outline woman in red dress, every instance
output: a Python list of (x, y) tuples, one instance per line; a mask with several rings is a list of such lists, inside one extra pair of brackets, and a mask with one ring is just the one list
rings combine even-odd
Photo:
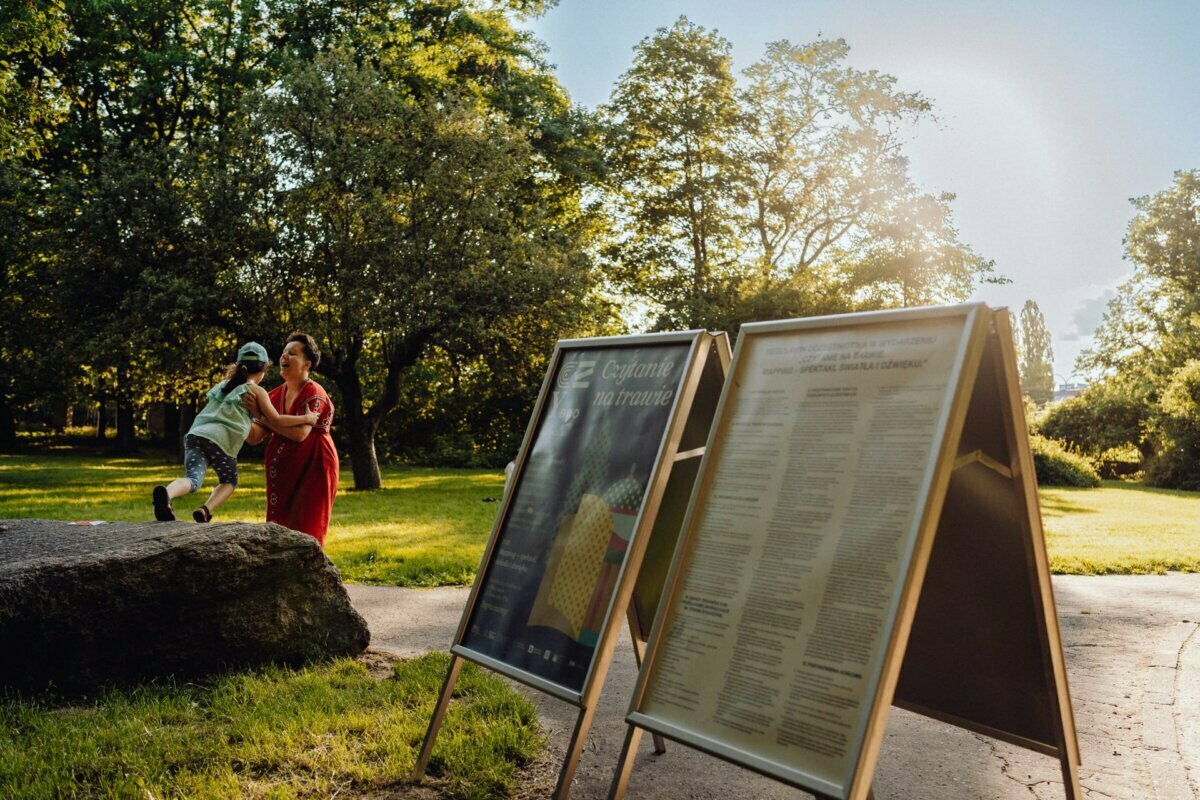
[(324, 389), (309, 377), (309, 372), (319, 364), (320, 352), (312, 337), (303, 333), (292, 333), (279, 359), (280, 373), (284, 383), (268, 394), (274, 409), (304, 409), (300, 413), (315, 413), (319, 418), (314, 425), (275, 429), (270, 427), (257, 412), (257, 406), (246, 405), (256, 419), (246, 442), (255, 444), (270, 436), (265, 455), (267, 506), (266, 520), (313, 536), (323, 547), (338, 483), (339, 462), (330, 434), (334, 408)]

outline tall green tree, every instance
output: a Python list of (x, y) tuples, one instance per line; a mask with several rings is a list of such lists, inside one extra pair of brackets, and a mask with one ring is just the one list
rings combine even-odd
[(1159, 193), (1132, 199), (1136, 211), (1125, 237), (1125, 258), (1134, 265), (1133, 275), (1115, 294), (1095, 335), (1095, 346), (1081, 355), (1077, 368), (1120, 390), (1131, 405), (1147, 410), (1143, 441), (1134, 443), (1152, 454), (1147, 463), (1147, 480), (1158, 485), (1187, 488), (1200, 485), (1200, 435), (1189, 416), (1195, 410), (1197, 363), (1200, 359), (1200, 200), (1200, 170), (1175, 172), (1173, 183)]
[(923, 193), (911, 181), (902, 145), (913, 124), (931, 115), (931, 103), (920, 94), (898, 91), (894, 77), (847, 66), (848, 47), (843, 40), (822, 40), (799, 46), (784, 40), (768, 44), (765, 56), (746, 70), (740, 86), (734, 87), (728, 41), (682, 19), (639, 45), (634, 65), (619, 81), (606, 111), (614, 132), (611, 141), (619, 238), (614, 249), (624, 287), (663, 311), (658, 324), (736, 328), (744, 320), (962, 300), (980, 280), (994, 280), (992, 265), (960, 240), (951, 213), (952, 195)]
[(615, 184), (618, 236), (613, 269), (621, 283), (653, 302), (661, 314), (656, 327), (705, 327), (728, 302), (738, 263), (745, 248), (733, 214), (742, 182), (739, 163), (728, 148), (737, 131), (738, 117), (729, 41), (681, 17), (671, 28), (664, 28), (638, 44), (633, 65), (618, 81), (604, 112), (611, 125), (610, 157)]
[(118, 442), (123, 449), (133, 446), (135, 407), (149, 400), (172, 400), (207, 384), (223, 351), (232, 349), (234, 330), (247, 304), (236, 289), (237, 270), (266, 249), (258, 216), (264, 188), (252, 159), (233, 150), (248, 141), (241, 98), (268, 77), (267, 63), (276, 46), (268, 31), (267, 6), (245, 0), (199, 0), (153, 4), (68, 0), (60, 5), (65, 22), (66, 44), (43, 64), (69, 109), (46, 137), (34, 182), (45, 187), (43, 252), (54, 267), (49, 275), (62, 313), (74, 323), (63, 331), (96, 399), (118, 401)]
[(1134, 265), (1133, 277), (1119, 287), (1095, 335), (1095, 346), (1080, 356), (1079, 369), (1095, 373), (1110, 371), (1141, 375), (1147, 386), (1161, 384), (1170, 373), (1200, 352), (1200, 250), (1195, 243), (1200, 240), (1200, 170), (1176, 171), (1172, 185), (1157, 194), (1131, 199), (1136, 212), (1130, 223), (1124, 242), (1126, 259)]
[(64, 394), (67, 381), (62, 348), (56, 345), (61, 323), (51, 281), (46, 280), (54, 261), (40, 250), (44, 229), (45, 188), (35, 167), (51, 130), (64, 113), (65, 101), (45, 63), (60, 52), (66, 37), (64, 16), (57, 5), (37, 3), (11, 3), (0, 6), (0, 448), (8, 449), (16, 445), (16, 415), (19, 409), (28, 408), (56, 393)]
[[(285, 288), (272, 301), (324, 341), (320, 369), (339, 389), (356, 489), (381, 487), (375, 438), (385, 418), (403, 404), (408, 375), (422, 364), (450, 357), (462, 363), (503, 347), (506, 330), (522, 318), (569, 307), (584, 308), (594, 277), (584, 246), (595, 225), (582, 203), (581, 167), (562, 129), (542, 142), (539, 126), (570, 120), (566, 98), (501, 14), (480, 14), (463, 3), (438, 38), (424, 38), (413, 19), (388, 37), (423, 42), (376, 60), (348, 41), (293, 66), (262, 100), (262, 128), (268, 131), (279, 184), (280, 242), (277, 259), (267, 265), (263, 284)], [(507, 53), (494, 48), (498, 39), (511, 45)]]
[(1017, 328), (1018, 334), (1018, 362), (1020, 382), (1024, 394), (1037, 404), (1043, 405), (1053, 400), (1054, 386), (1052, 339), (1039, 306), (1032, 300), (1026, 300), (1020, 312)]

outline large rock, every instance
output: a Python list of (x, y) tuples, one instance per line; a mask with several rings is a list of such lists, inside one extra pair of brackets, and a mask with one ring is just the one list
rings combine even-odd
[(313, 538), (278, 525), (234, 523), (203, 525), (182, 522), (83, 526), (44, 520), (0, 520), (0, 686), (37, 691), (49, 686), (68, 693), (86, 692), (104, 684), (127, 684), (166, 675), (189, 676), (268, 662), (298, 664), (312, 659), (361, 653), (370, 640), (365, 620), (352, 608), (338, 573)]

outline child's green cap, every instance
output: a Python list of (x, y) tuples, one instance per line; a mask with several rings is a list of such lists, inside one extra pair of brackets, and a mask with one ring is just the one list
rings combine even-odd
[(266, 363), (270, 361), (268, 354), (265, 348), (256, 342), (248, 342), (239, 349), (237, 356), (238, 363), (255, 362), (259, 362)]

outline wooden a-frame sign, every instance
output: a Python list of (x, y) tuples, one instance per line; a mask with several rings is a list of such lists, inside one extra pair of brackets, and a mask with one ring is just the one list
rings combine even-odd
[(891, 704), (1058, 758), (1067, 800), (1080, 800), (1079, 753), (1037, 499), (1035, 473), (1024, 420), (1008, 313), (977, 304), (750, 324), (743, 326), (627, 717), (629, 725), (609, 799), (624, 797), (643, 728), (825, 798), (867, 799)]
[(725, 333), (691, 332), (562, 340), (557, 343), (517, 459), (513, 481), (505, 496), (451, 648), (452, 660), (412, 776), (418, 781), (425, 773), (464, 658), (580, 708), (554, 794), (556, 800), (567, 798), (623, 619), (629, 619), (638, 661), (654, 615), (731, 356)]

